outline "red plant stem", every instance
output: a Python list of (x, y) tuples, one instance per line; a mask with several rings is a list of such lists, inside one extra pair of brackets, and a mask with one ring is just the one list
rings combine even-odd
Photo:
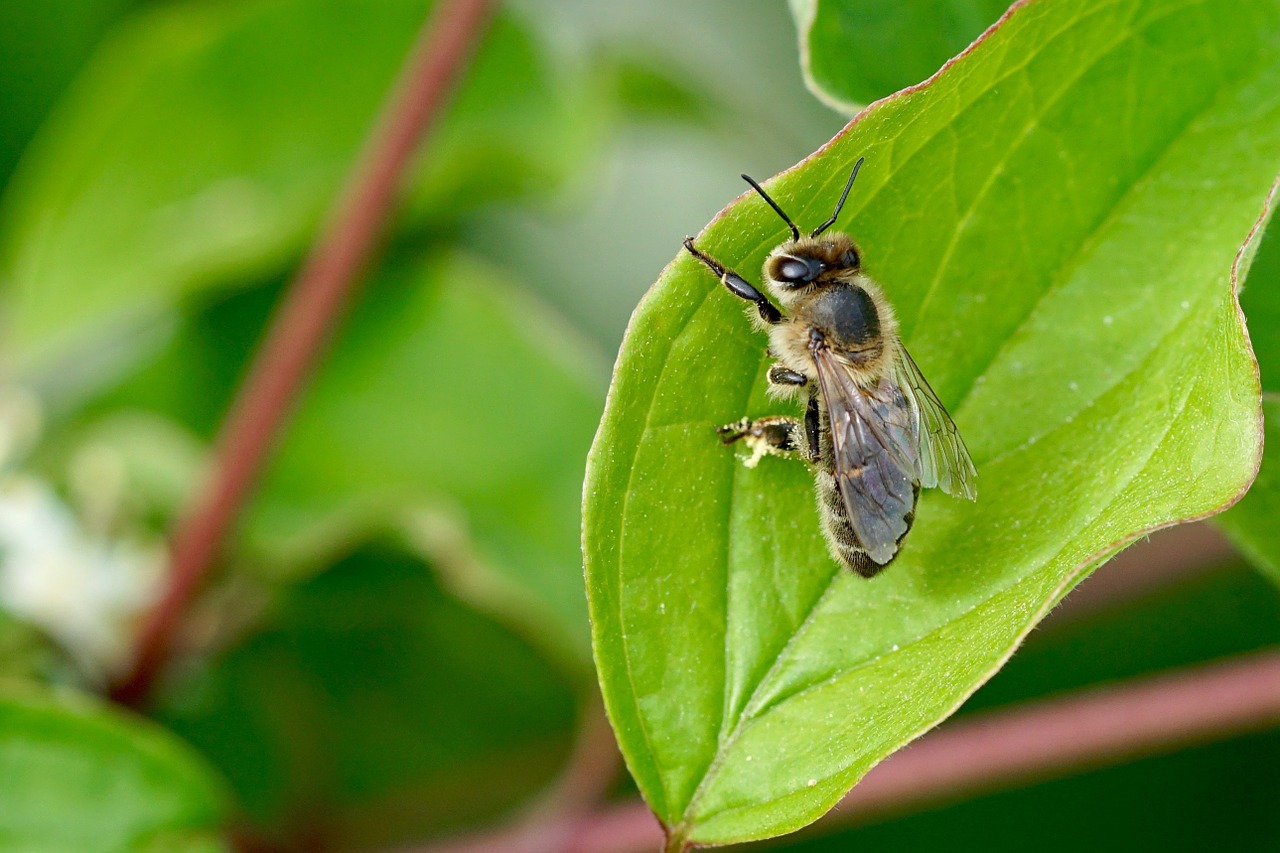
[(172, 535), (168, 585), (144, 626), (133, 672), (112, 691), (115, 699), (132, 705), (141, 702), (169, 655), (183, 612), (212, 566), (220, 546), (261, 471), (273, 443), (312, 367), (337, 323), (394, 210), (398, 188), (418, 144), (435, 123), (492, 12), (492, 0), (441, 0), (421, 31), (394, 90), (321, 234), (286, 294), (222, 426), (208, 479)]
[[(919, 808), (926, 804), (972, 796), (1018, 784), (1117, 763), (1280, 724), (1280, 651), (1268, 650), (1221, 663), (1205, 665), (986, 713), (950, 723), (878, 765), (817, 827), (829, 830)], [(557, 827), (540, 826), (534, 834), (521, 834), (514, 827), (420, 848), (419, 853), (646, 853), (662, 848), (664, 833), (643, 802), (633, 801)]]

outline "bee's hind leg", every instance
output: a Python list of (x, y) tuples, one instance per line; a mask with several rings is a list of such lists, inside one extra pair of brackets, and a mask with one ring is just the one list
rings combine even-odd
[(803, 453), (805, 449), (802, 426), (797, 418), (786, 416), (766, 416), (755, 419), (744, 418), (736, 422), (719, 427), (717, 431), (726, 445), (741, 441), (745, 442), (752, 452), (744, 461), (745, 466), (754, 468), (765, 455), (787, 456), (796, 453)]

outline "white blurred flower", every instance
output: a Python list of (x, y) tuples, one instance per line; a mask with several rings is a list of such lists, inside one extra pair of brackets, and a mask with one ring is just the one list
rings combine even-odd
[(164, 560), (163, 549), (118, 541), (109, 541), (87, 534), (72, 513), (47, 484), (24, 475), (0, 475), (0, 607), (40, 627), (67, 648), (88, 676), (100, 681), (121, 672), (129, 662), (139, 621), (159, 592)]

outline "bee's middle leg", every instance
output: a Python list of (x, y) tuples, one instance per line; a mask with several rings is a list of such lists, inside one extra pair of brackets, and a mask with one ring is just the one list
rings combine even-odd
[(780, 364), (773, 364), (767, 374), (767, 380), (771, 385), (789, 387), (805, 387), (808, 383), (808, 377), (804, 374), (790, 369)]
[(767, 378), (770, 385), (792, 392), (799, 392), (803, 389), (809, 389), (807, 405), (803, 421), (803, 433), (797, 430), (792, 439), (793, 449), (811, 463), (818, 464), (821, 445), (820, 428), (820, 415), (817, 396), (813, 392), (808, 375), (775, 363), (768, 371)]

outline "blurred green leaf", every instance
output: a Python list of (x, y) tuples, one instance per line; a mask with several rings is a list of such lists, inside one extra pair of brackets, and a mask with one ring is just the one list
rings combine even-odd
[(1280, 393), (1280, 221), (1273, 216), (1271, 223), (1258, 244), (1256, 254), (1248, 268), (1240, 300), (1248, 322), (1251, 340), (1259, 365), (1263, 391)]
[(144, 851), (208, 851), (228, 849), (218, 836), (225, 809), (225, 793), (221, 782), (193, 752), (167, 732), (84, 699), (47, 695), (11, 683), (0, 686), (0, 846), (7, 850)]
[(137, 0), (47, 0), (39, 3), (12, 2), (0, 4), (0, 187), (7, 181), (22, 151), (53, 104), (93, 49), (97, 41), (114, 21), (141, 1)]
[[(790, 831), (818, 817), (879, 759), (943, 719), (994, 671), (1045, 612), (1100, 561), (1148, 530), (1223, 508), (1249, 485), (1258, 457), (1259, 391), (1230, 281), (1231, 262), (1259, 215), (1280, 147), (1280, 5), (1270, 0), (1240, 4), (1231, 18), (1211, 15), (1208, 4), (1049, 1), (1027, 4), (927, 88), (881, 102), (812, 158), (770, 183), (770, 191), (796, 221), (810, 226), (826, 218), (855, 158), (868, 158), (841, 222), (859, 238), (868, 272), (883, 283), (898, 309), (904, 340), (963, 430), (981, 474), (976, 505), (928, 493), (898, 562), (873, 583), (837, 571), (818, 534), (810, 477), (798, 463), (773, 459), (747, 470), (715, 439), (714, 426), (779, 408), (766, 394), (764, 341), (744, 321), (742, 305), (687, 255), (670, 266), (633, 317), (587, 472), (585, 546), (597, 663), (610, 715), (637, 784), (677, 840), (724, 843)], [(761, 200), (750, 196), (727, 209), (698, 240), (703, 250), (750, 274), (783, 236), (779, 221)]]
[[(117, 31), (95, 58), (34, 144), (5, 200), (0, 235), (0, 280), (5, 280), (6, 358), (27, 370), (55, 371), (49, 360), (75, 350), (92, 352), (107, 331), (119, 335), (185, 293), (277, 269), (298, 253), (338, 189), (430, 4), (425, 0), (333, 0), (323, 3), (286, 1), (226, 4), (184, 3), (158, 8)], [(547, 184), (580, 163), (591, 113), (520, 28), (505, 18), (494, 25), (416, 176), (408, 202), (416, 217), (456, 217), (459, 208)]]
[[(588, 643), (581, 570), (579, 508), (583, 467), (600, 406), (603, 377), (574, 334), (553, 313), (513, 287), (504, 273), (461, 255), (438, 255), (389, 268), (359, 303), (301, 403), (257, 498), (249, 507), (243, 536), (251, 559), (287, 564), (332, 550), (332, 542), (361, 538), (363, 530), (392, 523), (418, 537), (460, 584), (478, 583), (490, 606), (504, 599), (506, 612), (585, 665)], [(477, 545), (474, 555), (450, 530), (460, 525)]]
[(371, 848), (409, 841), (491, 815), (530, 796), (551, 778), (567, 754), (575, 706), (574, 696), (559, 673), (517, 636), (446, 596), (423, 564), (384, 548), (366, 548), (326, 572), (288, 591), (268, 629), (246, 639), (205, 671), (170, 686), (160, 716), (209, 755), (229, 777), (251, 819), (268, 838), (305, 838), (328, 849)]
[(167, 533), (177, 513), (186, 508), (193, 488), (207, 463), (207, 448), (198, 439), (168, 418), (144, 411), (120, 411), (92, 421), (86, 429), (74, 433), (73, 454), (67, 465), (67, 476), (82, 507), (96, 506), (114, 528), (138, 529), (144, 527), (159, 536)]
[[(119, 410), (140, 410), (158, 413), (176, 421), (202, 439), (212, 441), (236, 389), (282, 295), (284, 282), (279, 279), (232, 291), (193, 297), (185, 303), (180, 322), (161, 330), (144, 357), (132, 361), (123, 372), (108, 383), (91, 382), (90, 395), (53, 422), (47, 444), (58, 444), (65, 440), (64, 429), (115, 416)], [(72, 430), (71, 441), (84, 440)]]
[(612, 77), (614, 93), (621, 109), (633, 118), (678, 124), (709, 125), (718, 119), (723, 120), (727, 111), (724, 106), (693, 86), (686, 80), (673, 76), (668, 68), (659, 66), (643, 58), (623, 56), (614, 61), (611, 67), (602, 70)]
[(866, 104), (924, 80), (974, 40), (1006, 10), (1009, 0), (790, 0), (799, 33), (802, 65), (807, 85), (814, 94), (835, 109), (851, 115)]
[(14, 617), (0, 609), (0, 680), (37, 680), (58, 668), (60, 662), (56, 647), (34, 627)]

